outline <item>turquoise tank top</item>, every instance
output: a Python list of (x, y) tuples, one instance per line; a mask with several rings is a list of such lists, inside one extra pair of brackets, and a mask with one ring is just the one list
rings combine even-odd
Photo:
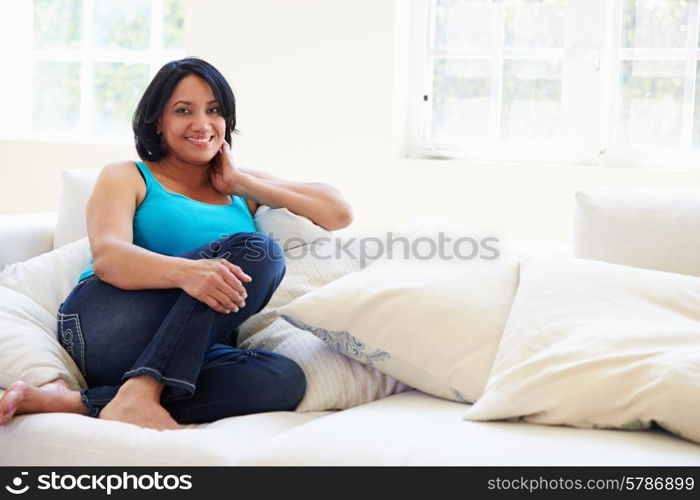
[[(133, 225), (133, 244), (160, 254), (172, 256), (239, 232), (257, 232), (253, 218), (243, 198), (239, 196), (231, 196), (232, 203), (228, 205), (215, 205), (197, 201), (180, 194), (167, 191), (154, 177), (145, 163), (136, 160), (136, 165), (139, 169), (146, 183), (146, 196), (134, 214)], [(79, 281), (94, 275), (92, 258), (89, 267), (80, 275)]]

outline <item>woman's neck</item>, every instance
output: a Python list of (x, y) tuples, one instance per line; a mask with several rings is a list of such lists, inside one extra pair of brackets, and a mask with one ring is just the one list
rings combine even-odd
[(179, 183), (194, 188), (205, 188), (210, 186), (209, 172), (209, 164), (192, 164), (173, 157), (166, 157), (152, 164), (156, 166), (158, 172)]

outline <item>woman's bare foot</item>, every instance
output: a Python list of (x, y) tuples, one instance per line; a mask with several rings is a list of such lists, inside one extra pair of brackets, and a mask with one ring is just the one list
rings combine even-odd
[(0, 401), (0, 425), (4, 425), (11, 420), (14, 415), (34, 413), (59, 412), (77, 413), (87, 415), (89, 411), (82, 402), (79, 391), (71, 390), (60, 378), (37, 387), (21, 381), (10, 384)]
[(100, 411), (99, 418), (107, 420), (113, 420), (137, 425), (143, 427), (160, 430), (181, 429), (179, 425), (159, 402), (162, 385), (150, 376), (142, 375), (130, 378), (121, 386), (116, 396)]

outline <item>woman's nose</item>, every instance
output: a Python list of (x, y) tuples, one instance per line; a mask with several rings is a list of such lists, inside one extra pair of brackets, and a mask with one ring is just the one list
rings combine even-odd
[(209, 130), (212, 128), (211, 123), (211, 118), (207, 112), (203, 111), (204, 112), (197, 112), (192, 114), (192, 128), (197, 131), (202, 130)]

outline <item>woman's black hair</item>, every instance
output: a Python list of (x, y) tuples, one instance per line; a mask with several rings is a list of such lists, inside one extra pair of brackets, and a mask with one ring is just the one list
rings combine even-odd
[(167, 63), (158, 71), (148, 86), (140, 100), (135, 110), (132, 121), (136, 150), (142, 160), (156, 161), (166, 156), (168, 151), (157, 130), (158, 121), (177, 84), (186, 76), (193, 74), (202, 78), (210, 85), (226, 123), (225, 140), (231, 145), (231, 132), (236, 133), (235, 99), (232, 90), (223, 75), (213, 66), (207, 62), (197, 58), (189, 57)]

